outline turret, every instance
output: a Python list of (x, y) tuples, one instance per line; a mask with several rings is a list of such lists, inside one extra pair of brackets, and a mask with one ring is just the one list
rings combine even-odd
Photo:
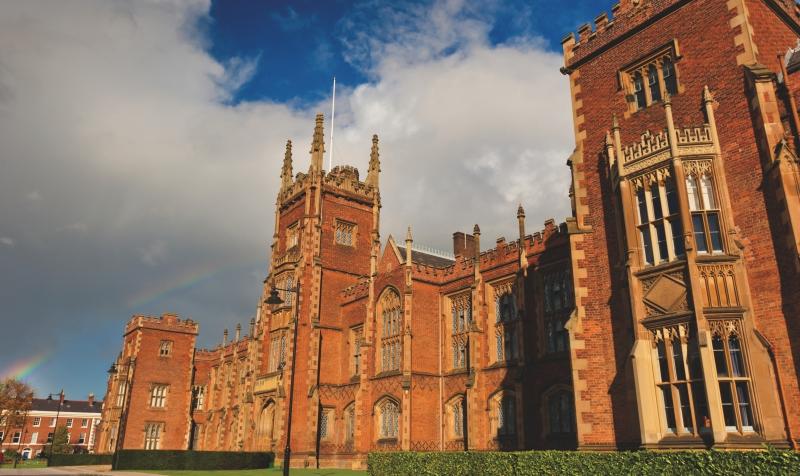
[(518, 223), (519, 229), (519, 255), (520, 265), (524, 272), (527, 276), (527, 260), (524, 241), (525, 241), (525, 212), (520, 202), (518, 207), (517, 214)]
[(366, 184), (375, 188), (379, 188), (379, 176), (380, 168), (378, 140), (377, 133), (372, 138), (372, 146), (367, 177), (365, 181)]
[(474, 224), (473, 233), (475, 246), (474, 248), (475, 254), (474, 256), (476, 264), (476, 269), (479, 261), (480, 253), (480, 229), (478, 224)]
[(318, 173), (322, 171), (323, 161), (325, 149), (324, 146), (324, 126), (323, 128), (324, 117), (322, 113), (317, 113), (312, 143), (310, 152), (311, 156), (311, 162), (309, 170), (309, 174), (316, 172)]
[(281, 191), (284, 191), (291, 187), (293, 179), (292, 154), (292, 145), (291, 140), (287, 140), (284, 160), (281, 172)]
[(409, 226), (407, 232), (406, 241), (405, 239), (406, 249), (406, 266), (410, 267), (412, 264), (412, 248), (413, 240), (412, 235), (411, 226)]

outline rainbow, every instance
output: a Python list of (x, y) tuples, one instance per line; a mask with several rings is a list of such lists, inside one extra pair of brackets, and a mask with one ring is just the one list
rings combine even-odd
[(169, 276), (149, 282), (136, 293), (128, 298), (126, 303), (129, 309), (135, 312), (143, 306), (150, 304), (178, 291), (185, 290), (210, 279), (216, 275), (233, 270), (244, 269), (251, 267), (253, 263), (249, 263), (244, 265), (240, 264), (220, 267), (212, 264), (200, 264)]
[(30, 376), (34, 371), (47, 361), (48, 361), (52, 354), (52, 352), (45, 352), (26, 357), (23, 358), (11, 363), (6, 369), (0, 372), (0, 376), (6, 378), (6, 377), (10, 378), (23, 379)]

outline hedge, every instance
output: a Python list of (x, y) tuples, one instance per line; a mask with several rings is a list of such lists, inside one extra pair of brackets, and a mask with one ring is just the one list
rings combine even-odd
[(163, 450), (121, 450), (114, 463), (113, 470), (205, 470), (228, 469), (258, 469), (271, 467), (274, 460), (274, 453), (268, 452), (239, 452), (205, 451)]
[(108, 465), (112, 464), (112, 455), (108, 454), (54, 454), (47, 459), (48, 466), (73, 466), (96, 465)]
[(666, 475), (748, 475), (752, 474), (771, 475), (800, 474), (800, 452), (771, 450), (761, 451), (681, 451), (677, 452), (637, 451), (599, 453), (566, 451), (495, 452), (446, 452), (438, 453), (392, 452), (370, 453), (367, 460), (369, 475), (418, 476), (447, 475), (452, 476), (497, 476), (514, 475), (518, 476), (603, 474), (624, 475), (645, 475), (649, 474)]

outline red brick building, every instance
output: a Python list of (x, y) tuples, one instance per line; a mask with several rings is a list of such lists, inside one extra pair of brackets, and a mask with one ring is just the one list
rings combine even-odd
[(800, 436), (800, 391), (798, 387), (800, 320), (800, 179), (797, 159), (798, 131), (796, 62), (792, 62), (800, 31), (796, 2), (776, 0), (623, 0), (612, 9), (613, 19), (603, 14), (563, 40), (565, 67), (571, 86), (576, 147), (571, 159), (574, 195), (574, 217), (570, 222), (570, 252), (576, 292), (576, 313), (569, 326), (579, 448), (660, 447), (755, 447), (765, 442), (784, 447)]
[[(399, 244), (391, 236), (381, 247), (378, 137), (373, 137), (368, 176), (362, 181), (356, 168), (340, 165), (328, 173), (322, 170), (323, 134), (321, 114), (314, 131), (309, 172), (293, 175), (291, 143), (287, 144), (276, 214), (271, 266), (257, 312), (245, 337), (239, 327), (216, 348), (193, 350), (198, 325), (169, 314), (159, 318), (135, 316), (127, 326), (122, 351), (110, 380), (99, 447), (104, 451), (114, 450), (120, 421), (124, 421), (124, 448), (180, 448), (242, 450), (273, 450), (282, 455), (288, 421), (287, 404), (291, 372), (295, 372), (292, 444), (294, 465), (360, 465), (366, 452), (398, 449), (419, 450), (514, 449), (537, 447), (576, 447), (566, 321), (572, 308), (567, 229), (548, 220), (543, 231), (527, 235), (523, 208), (516, 210), (519, 235), (515, 240), (498, 239), (492, 248), (482, 251), (479, 226), (471, 234), (453, 233), (453, 253), (428, 250), (415, 246), (411, 232)], [(284, 304), (274, 306), (264, 303), (273, 285), (283, 289), (297, 289), (301, 292), (279, 291)], [(297, 319), (296, 360), (293, 365), (295, 315)]]
[[(308, 172), (294, 174), (291, 142), (287, 144), (276, 205), (270, 269), (247, 336), (238, 329), (213, 350), (193, 350), (198, 325), (167, 314), (163, 318), (133, 317), (126, 330), (124, 348), (110, 382), (100, 447), (112, 450), (122, 415), (125, 448), (178, 448), (275, 451), (280, 461), (286, 441), (290, 381), (294, 378), (291, 443), (293, 466), (360, 465), (369, 451), (399, 450), (440, 451), (547, 448), (593, 449), (794, 446), (800, 427), (800, 391), (798, 387), (800, 315), (800, 178), (796, 153), (799, 125), (796, 101), (800, 55), (793, 50), (800, 34), (795, 3), (772, 0), (626, 0), (564, 41), (565, 67), (572, 93), (576, 148), (571, 158), (573, 216), (560, 226), (549, 220), (541, 232), (527, 235), (524, 209), (517, 210), (519, 235), (482, 247), (480, 229), (454, 233), (452, 254), (415, 247), (411, 229), (403, 241), (380, 239), (380, 164), (378, 137), (374, 136), (366, 178), (349, 165), (322, 170), (324, 147), (321, 115), (317, 117)], [(272, 286), (278, 287), (283, 305), (266, 305)]]
[(67, 428), (68, 444), (77, 452), (94, 452), (98, 426), (100, 422), (102, 403), (94, 400), (94, 396), (90, 394), (87, 400), (80, 401), (65, 400), (59, 409), (59, 399), (50, 400), (34, 398), (31, 403), (31, 408), (22, 421), (12, 418), (0, 418), (0, 451), (12, 450), (17, 451), (26, 459), (38, 456), (52, 440), (56, 430), (62, 428)]

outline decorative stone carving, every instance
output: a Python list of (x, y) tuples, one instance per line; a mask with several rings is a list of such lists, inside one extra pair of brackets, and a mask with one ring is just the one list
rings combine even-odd
[(732, 335), (741, 336), (742, 332), (741, 325), (741, 321), (738, 319), (717, 319), (715, 320), (709, 320), (708, 325), (712, 335), (726, 338)]
[(654, 345), (660, 342), (668, 342), (679, 338), (684, 343), (688, 341), (689, 335), (689, 323), (686, 322), (650, 330)]
[(668, 134), (663, 130), (654, 136), (648, 129), (641, 136), (641, 141), (623, 149), (623, 163), (627, 164), (634, 161), (645, 157), (665, 149), (669, 148)]
[(684, 160), (683, 165), (686, 176), (692, 176), (699, 177), (703, 175), (711, 175), (712, 164), (710, 160)]
[(663, 183), (665, 179), (671, 176), (671, 172), (669, 167), (664, 167), (635, 177), (629, 180), (635, 192), (639, 189), (654, 183)]
[(687, 310), (689, 309), (686, 286), (681, 278), (681, 273), (664, 274), (642, 283), (646, 291), (643, 298), (648, 311), (648, 315), (658, 315)]
[(500, 296), (506, 294), (512, 293), (514, 286), (514, 279), (510, 279), (505, 281), (498, 283), (493, 284), (494, 291), (496, 296)]
[(693, 144), (712, 143), (711, 133), (709, 125), (705, 124), (700, 127), (693, 127), (678, 129), (676, 129), (676, 133), (678, 144)]

